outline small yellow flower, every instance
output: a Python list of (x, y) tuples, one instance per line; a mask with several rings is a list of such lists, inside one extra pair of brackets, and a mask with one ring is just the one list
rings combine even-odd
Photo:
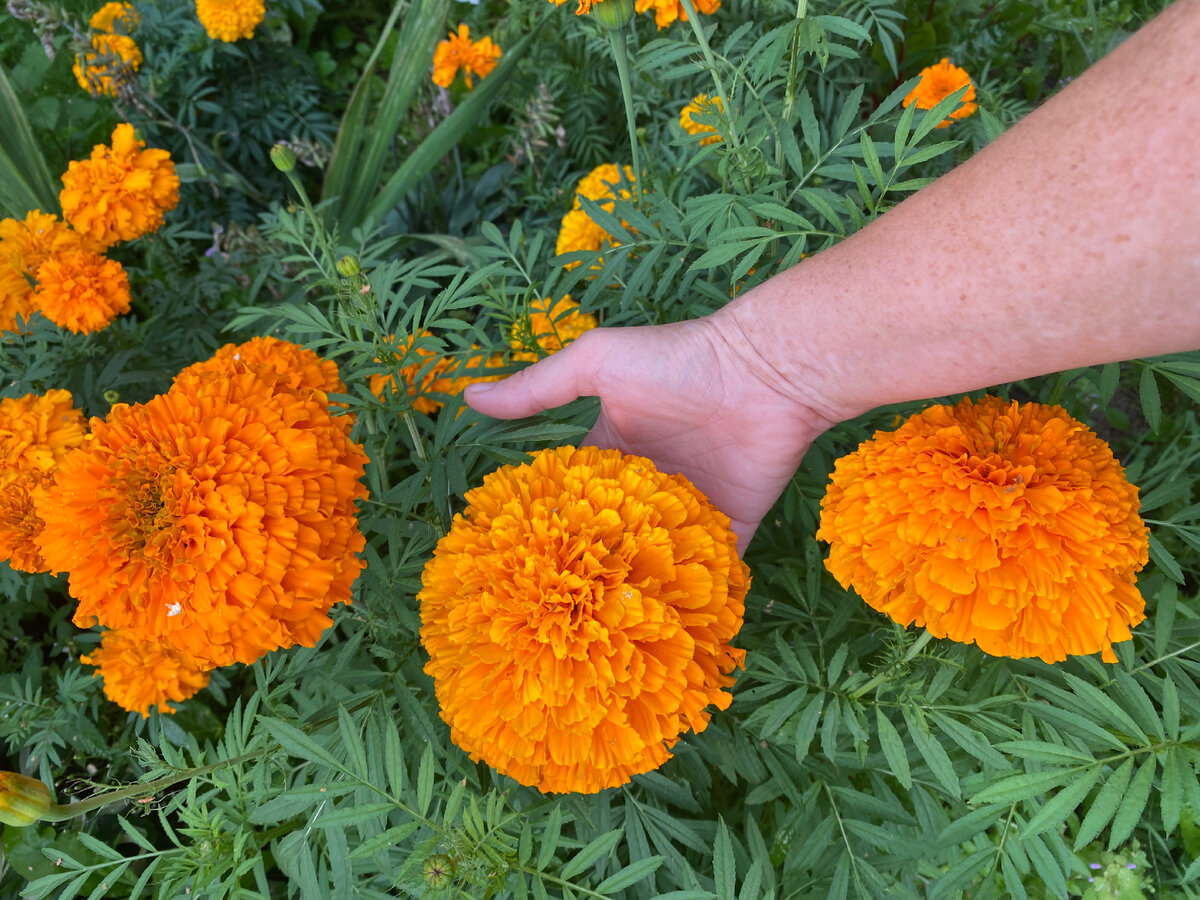
[(98, 33), (91, 36), (91, 49), (76, 55), (73, 72), (79, 85), (93, 96), (116, 96), (122, 83), (131, 79), (143, 61), (142, 53), (132, 38), (120, 33)]
[(482, 78), (494, 69), (501, 55), (501, 48), (493, 43), (490, 37), (486, 36), (477, 41), (471, 41), (468, 25), (459, 23), (457, 33), (451, 32), (446, 40), (441, 41), (435, 49), (433, 63), (433, 82), (442, 87), (450, 87), (459, 69), (463, 70), (467, 88), (472, 87), (471, 76), (475, 74)]
[(196, 10), (198, 18), (211, 39), (229, 42), (252, 38), (255, 30), (265, 17), (265, 6), (263, 0), (196, 0)]
[(700, 142), (701, 146), (723, 141), (722, 137), (712, 125), (703, 124), (694, 120), (693, 116), (697, 114), (706, 115), (712, 115), (715, 111), (723, 111), (723, 105), (719, 97), (710, 97), (704, 93), (694, 96), (692, 101), (681, 110), (679, 121), (682, 128), (691, 135), (706, 134), (711, 135), (703, 138)]
[(964, 86), (969, 86), (962, 98), (962, 104), (949, 114), (948, 118), (937, 125), (937, 128), (947, 128), (951, 119), (959, 119), (972, 115), (977, 108), (975, 88), (968, 73), (960, 67), (950, 64), (948, 58), (943, 58), (938, 64), (923, 68), (920, 73), (921, 80), (903, 100), (902, 104), (906, 108), (915, 102), (918, 109), (930, 110), (940, 101)]

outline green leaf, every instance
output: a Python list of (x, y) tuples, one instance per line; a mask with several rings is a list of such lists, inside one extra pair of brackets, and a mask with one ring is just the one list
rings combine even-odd
[(926, 731), (921, 717), (913, 706), (905, 706), (903, 711), (910, 735), (920, 754), (935, 777), (954, 798), (961, 797), (961, 786), (952, 764), (942, 745)]
[(821, 136), (814, 110), (812, 98), (806, 88), (799, 96), (796, 105), (796, 109), (801, 127), (803, 139), (809, 151), (813, 155), (814, 159), (820, 156)]
[(1160, 805), (1164, 834), (1170, 837), (1179, 825), (1184, 797), (1184, 779), (1196, 778), (1179, 747), (1171, 747), (1165, 754), (1159, 794)]
[(1119, 384), (1120, 374), (1120, 363), (1115, 362), (1104, 365), (1101, 369), (1098, 386), (1101, 406), (1108, 406), (1114, 395)]
[(1127, 759), (1109, 778), (1104, 784), (1089, 808), (1081, 823), (1074, 846), (1076, 851), (1095, 840), (1119, 809), (1133, 772), (1134, 762), (1132, 757)]
[(736, 866), (732, 845), (727, 828), (722, 817), (718, 816), (718, 822), (714, 850), (714, 878), (718, 900), (736, 900), (735, 894), (736, 886)]
[(1156, 433), (1160, 430), (1162, 416), (1161, 399), (1153, 368), (1144, 364), (1140, 378), (1139, 389), (1141, 406), (1144, 416), (1152, 432)]
[(1062, 869), (1054, 855), (1045, 845), (1040, 836), (1031, 836), (1021, 842), (1035, 870), (1050, 892), (1057, 897), (1066, 897), (1068, 893), (1067, 886)]
[(505, 50), (502, 60), (496, 68), (479, 82), (468, 97), (427, 136), (408, 156), (398, 169), (387, 181), (368, 209), (365, 217), (374, 222), (381, 222), (391, 210), (395, 208), (413, 187), (432, 170), (439, 161), (444, 158), (470, 129), (479, 127), (491, 101), (508, 83), (515, 73), (524, 55), (540, 31), (551, 11), (547, 10), (532, 28), (509, 49)]
[(1180, 565), (1170, 553), (1152, 532), (1149, 537), (1149, 554), (1152, 561), (1176, 583), (1181, 584), (1186, 580)]
[(1156, 759), (1152, 753), (1141, 765), (1137, 773), (1133, 778), (1122, 804), (1116, 814), (1111, 827), (1108, 849), (1113, 850), (1125, 842), (1141, 819), (1149, 798), (1157, 765)]
[(59, 212), (58, 195), (60, 186), (51, 175), (39, 143), (35, 140), (22, 104), (12, 87), (4, 68), (0, 65), (0, 212), (7, 216), (23, 219), (28, 211), (35, 209), (55, 213)]
[(1061, 787), (1067, 783), (1083, 766), (1072, 768), (1062, 768), (1033, 773), (1023, 773), (1006, 777), (981, 790), (969, 799), (972, 804), (997, 802), (1012, 803), (1030, 799), (1038, 795)]
[(432, 745), (427, 744), (421, 758), (419, 768), (417, 785), (418, 805), (418, 814), (423, 817), (427, 816), (432, 799), (434, 787), (435, 765), (433, 749)]
[(561, 805), (556, 804), (552, 810), (541, 833), (541, 843), (536, 865), (538, 871), (544, 870), (553, 859), (558, 845), (563, 818)]
[(1165, 675), (1163, 682), (1162, 720), (1164, 725), (1167, 739), (1174, 741), (1179, 740), (1180, 722), (1180, 709), (1178, 691), (1170, 675)]
[(1049, 828), (1061, 826), (1080, 804), (1098, 780), (1102, 770), (1099, 764), (1082, 773), (1079, 777), (1065, 786), (1043, 805), (1029, 821), (1021, 834), (1022, 839), (1041, 833)]
[(665, 857), (656, 855), (636, 861), (603, 881), (594, 889), (597, 894), (610, 894), (628, 887), (643, 880), (655, 872), (662, 864)]
[(885, 178), (879, 158), (873, 142), (864, 130), (860, 134), (860, 146), (866, 166), (877, 186), (884, 186)]
[(611, 852), (621, 839), (624, 832), (622, 828), (616, 828), (594, 839), (577, 852), (564, 866), (559, 874), (561, 878), (568, 880), (583, 872), (601, 858)]
[(817, 694), (810, 702), (798, 719), (795, 734), (795, 752), (797, 760), (803, 765), (807, 756), (809, 747), (815, 734), (820, 718), (824, 703), (824, 694)]
[(323, 764), (327, 767), (352, 777), (353, 776), (340, 761), (301, 730), (282, 720), (259, 716), (259, 722), (289, 755)]
[(911, 789), (912, 782), (906, 749), (897, 730), (891, 721), (885, 716), (881, 707), (877, 706), (877, 731), (882, 750), (894, 775), (906, 790)]

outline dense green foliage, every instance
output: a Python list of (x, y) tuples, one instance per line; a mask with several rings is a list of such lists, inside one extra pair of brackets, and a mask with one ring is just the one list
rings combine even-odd
[[(711, 57), (685, 22), (660, 31), (643, 15), (625, 30), (643, 178), (636, 196), (588, 211), (621, 243), (569, 270), (554, 255), (555, 232), (579, 178), (597, 163), (631, 161), (614, 46), (598, 23), (541, 0), (322, 5), (313, 0), (274, 3), (253, 41), (211, 42), (186, 3), (143, 0), (137, 39), (146, 57), (133, 93), (116, 101), (88, 98), (70, 75), (73, 35), (93, 10), (75, 1), (0, 23), (0, 59), (41, 154), (52, 176), (126, 120), (174, 157), (184, 177), (183, 201), (161, 230), (117, 251), (131, 276), (135, 310), (96, 335), (70, 335), (40, 318), (0, 345), (4, 396), (67, 387), (90, 416), (165, 391), (175, 373), (227, 341), (270, 332), (337, 359), (370, 461), (361, 513), (368, 565), (323, 642), (214, 673), (212, 684), (171, 716), (127, 714), (108, 701), (79, 659), (100, 637), (75, 627), (65, 578), (0, 572), (0, 730), (11, 769), (41, 776), (61, 801), (189, 772), (173, 787), (63, 823), (4, 829), (1, 897), (523, 897), (757, 900), (815, 897), (1192, 897), (1200, 894), (1200, 354), (1128, 362), (998, 387), (1010, 397), (1059, 403), (1105, 436), (1140, 491), (1152, 536), (1151, 563), (1139, 578), (1150, 616), (1109, 666), (1089, 657), (1058, 665), (1000, 659), (890, 624), (827, 576), (814, 535), (820, 499), (835, 458), (917, 406), (879, 410), (821, 436), (747, 554), (754, 579), (739, 645), (748, 651), (730, 709), (681, 741), (667, 766), (595, 796), (546, 797), (474, 763), (451, 743), (423, 668), (416, 598), (422, 567), (471, 487), (499, 462), (520, 461), (526, 449), (578, 441), (596, 412), (588, 400), (521, 423), (488, 421), (453, 399), (431, 417), (397, 393), (377, 399), (366, 386), (391, 336), (430, 333), (417, 346), (465, 356), (473, 345), (500, 350), (531, 299), (569, 292), (608, 326), (692, 319), (858, 229), (1002, 132), (1165, 5), (1157, 0), (840, 0), (730, 0), (703, 22)], [(468, 92), (460, 80), (445, 94), (428, 82), (434, 43), (459, 15), (506, 50), (500, 67)], [(969, 69), (978, 87), (979, 113), (940, 131), (942, 113), (900, 108), (918, 70), (946, 55)], [(723, 144), (702, 147), (678, 126), (678, 109), (717, 80), (732, 101)], [(279, 141), (301, 154), (293, 185), (267, 159)], [(339, 274), (342, 256), (357, 256), (361, 273)]]

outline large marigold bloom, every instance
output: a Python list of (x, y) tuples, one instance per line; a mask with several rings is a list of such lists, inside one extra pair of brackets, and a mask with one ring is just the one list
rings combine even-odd
[(251, 39), (255, 30), (265, 17), (265, 5), (263, 0), (196, 0), (197, 16), (210, 39), (226, 42), (235, 42), (240, 39)]
[(460, 22), (456, 32), (450, 32), (447, 39), (440, 42), (434, 50), (432, 82), (442, 87), (450, 87), (459, 69), (463, 70), (467, 88), (472, 87), (471, 74), (484, 77), (494, 69), (501, 55), (501, 49), (487, 35), (478, 41), (471, 41), (469, 34), (469, 26)]
[(39, 268), (36, 276), (38, 284), (34, 294), (34, 303), (47, 319), (75, 333), (90, 333), (106, 327), (118, 315), (129, 311), (131, 300), (127, 274), (120, 263), (88, 250), (75, 250), (46, 260)]
[(95, 243), (76, 232), (54, 215), (33, 209), (21, 220), (9, 218), (0, 219), (0, 330), (16, 330), (16, 319), (18, 315), (26, 319), (35, 311), (34, 296), (34, 282), (39, 267), (49, 258), (77, 250), (96, 250)]
[(693, 116), (699, 114), (711, 114), (714, 108), (719, 111), (723, 111), (723, 105), (719, 97), (710, 97), (703, 93), (695, 96), (681, 111), (679, 121), (682, 128), (690, 135), (697, 135), (704, 134), (709, 136), (703, 138), (699, 143), (703, 146), (719, 142), (723, 140), (715, 127), (695, 121)]
[(906, 108), (915, 102), (919, 109), (931, 109), (940, 101), (964, 86), (969, 86), (962, 98), (961, 105), (950, 113), (947, 119), (938, 124), (936, 128), (947, 128), (951, 119), (960, 119), (971, 115), (977, 108), (975, 87), (967, 71), (951, 64), (947, 58), (942, 58), (938, 64), (923, 68), (920, 73), (920, 81), (901, 102)]
[(268, 336), (254, 338), (239, 344), (230, 343), (221, 347), (207, 360), (195, 363), (181, 371), (175, 380), (208, 372), (240, 372), (265, 367), (274, 376), (277, 390), (285, 389), (307, 398), (317, 394), (346, 393), (346, 386), (341, 380), (337, 364), (298, 344)]
[(591, 447), (541, 450), (528, 465), (502, 467), (465, 496), (469, 504), (439, 543), (423, 574), (421, 639), (430, 657), (425, 669), (434, 681), (441, 714), (459, 748), (521, 782), (548, 792), (595, 792), (662, 765), (682, 733), (707, 727), (711, 707), (728, 708), (734, 668), (743, 664), (744, 652), (729, 645), (741, 627), (750, 573), (738, 557), (729, 521), (682, 476), (660, 473), (649, 460)]
[[(636, 0), (635, 8), (638, 13), (650, 11), (654, 13), (657, 27), (661, 29), (671, 24), (677, 20), (687, 21), (688, 17), (680, 0)], [(694, 6), (697, 12), (704, 14), (713, 14), (720, 6), (720, 0), (695, 0)]]
[(139, 23), (140, 17), (136, 10), (129, 2), (107, 2), (89, 19), (89, 28), (94, 31), (124, 34), (130, 34)]
[(72, 69), (78, 84), (93, 96), (116, 96), (123, 81), (129, 80), (140, 67), (143, 57), (140, 49), (131, 37), (120, 33), (96, 33), (91, 36), (91, 47), (77, 54)]
[(349, 438), (350, 417), (331, 415), (323, 401), (278, 388), (264, 367), (252, 372), (211, 372), (179, 378), (168, 392), (136, 406), (115, 404), (106, 420), (92, 419), (92, 439), (60, 462), (54, 486), (35, 496), (37, 511), (47, 525), (38, 543), (51, 569), (68, 572), (71, 594), (80, 601), (73, 620), (83, 628), (97, 622), (112, 629), (133, 629), (212, 666), (252, 662), (268, 651), (297, 644), (312, 646), (331, 622), (327, 614), (333, 603), (350, 602), (352, 585), (363, 564), (357, 554), (365, 544), (357, 525), (355, 501), (367, 493), (359, 482), (367, 457)]
[(148, 718), (150, 706), (156, 706), (160, 713), (175, 713), (175, 709), (169, 702), (187, 700), (209, 684), (211, 667), (189, 654), (146, 638), (142, 633), (108, 629), (103, 633), (100, 646), (92, 654), (79, 657), (82, 663), (97, 667), (96, 675), (103, 676), (103, 691), (109, 699), (128, 711), (137, 712)]
[(42, 531), (42, 521), (35, 513), (32, 494), (49, 479), (63, 457), (85, 441), (86, 427), (82, 413), (74, 407), (72, 395), (67, 390), (55, 389), (43, 394), (29, 394), (23, 397), (0, 399), (0, 559), (6, 559), (12, 568), (27, 572), (48, 571), (35, 540)]
[(543, 355), (548, 355), (558, 351), (587, 331), (598, 326), (596, 317), (588, 313), (579, 312), (579, 304), (571, 299), (570, 295), (565, 295), (557, 302), (552, 304), (549, 297), (536, 299), (532, 304), (527, 318), (514, 322), (510, 334), (510, 345), (516, 351), (512, 355), (515, 360), (533, 362)]
[(837, 463), (824, 501), (818, 538), (832, 543), (826, 566), (844, 587), (853, 587), (867, 603), (903, 625), (925, 626), (933, 635), (975, 644), (990, 655), (1039, 658), (1047, 662), (1100, 651), (1106, 661), (1116, 662), (1110, 644), (1131, 638), (1130, 628), (1144, 619), (1144, 602), (1135, 586), (1136, 574), (1147, 562), (1148, 532), (1138, 513), (1138, 494), (1104, 442), (1058, 406), (1016, 403), (989, 396), (976, 403), (967, 398), (955, 406), (938, 405), (912, 417), (895, 432), (880, 432)]
[(59, 197), (65, 218), (74, 229), (104, 248), (122, 241), (129, 241), (155, 230), (163, 224), (165, 212), (177, 206), (179, 195), (179, 180), (168, 152), (160, 149), (143, 149), (146, 145), (135, 137), (132, 124), (120, 123), (113, 132), (112, 146), (96, 145), (89, 159), (72, 161), (62, 179), (64, 187)]

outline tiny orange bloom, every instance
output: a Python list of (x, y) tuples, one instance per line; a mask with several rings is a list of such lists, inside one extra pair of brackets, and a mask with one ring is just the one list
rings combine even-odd
[(169, 702), (186, 700), (208, 685), (212, 666), (198, 660), (190, 654), (154, 640), (137, 631), (105, 630), (100, 645), (92, 654), (79, 657), (82, 663), (97, 667), (95, 674), (104, 677), (103, 689), (106, 696), (124, 709), (140, 713), (145, 719), (151, 706), (156, 706), (160, 713), (175, 713), (175, 709)]
[(493, 43), (490, 37), (486, 36), (477, 41), (470, 40), (468, 25), (460, 23), (456, 32), (449, 33), (448, 38), (440, 42), (434, 51), (432, 82), (442, 87), (450, 87), (459, 69), (463, 70), (467, 88), (472, 87), (471, 74), (484, 77), (494, 69), (501, 54), (501, 48)]
[(906, 108), (915, 102), (919, 109), (932, 109), (937, 103), (961, 88), (969, 86), (962, 98), (961, 105), (950, 113), (948, 118), (937, 125), (937, 128), (947, 128), (951, 119), (960, 119), (971, 115), (977, 108), (975, 87), (966, 71), (960, 67), (950, 64), (948, 58), (942, 58), (938, 64), (923, 68), (920, 73), (921, 80), (901, 102)]

